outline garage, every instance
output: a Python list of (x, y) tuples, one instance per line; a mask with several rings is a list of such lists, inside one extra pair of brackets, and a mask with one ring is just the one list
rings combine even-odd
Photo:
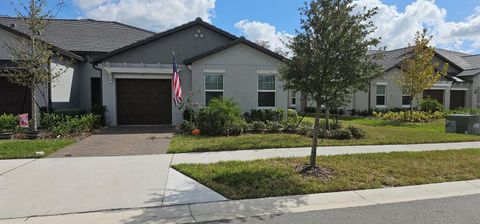
[(27, 88), (14, 83), (9, 82), (7, 77), (0, 77), (0, 114), (6, 113), (9, 114), (13, 114), (30, 113), (31, 109), (31, 101), (30, 90)]
[(172, 120), (171, 81), (168, 79), (116, 79), (116, 94), (117, 98), (116, 102), (117, 106), (117, 125), (172, 125)]
[(425, 92), (424, 90), (423, 96), (424, 98), (428, 98), (429, 97), (436, 100), (442, 104), (443, 106), (444, 104), (444, 91), (442, 90), (426, 90)]

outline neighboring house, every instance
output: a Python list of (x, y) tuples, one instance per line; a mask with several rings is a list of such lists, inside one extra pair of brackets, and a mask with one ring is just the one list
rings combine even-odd
[[(58, 111), (67, 110), (90, 110), (92, 105), (101, 104), (101, 92), (100, 69), (96, 70), (91, 63), (92, 58), (134, 42), (149, 37), (155, 33), (116, 22), (110, 22), (91, 20), (76, 20), (54, 19), (49, 21), (49, 24), (41, 38), (45, 41), (53, 45), (53, 49), (66, 58), (74, 60), (69, 69), (50, 86), (37, 90), (37, 98), (41, 107), (49, 105)], [(6, 17), (0, 17), (0, 113), (30, 113), (30, 90), (7, 81), (5, 71), (7, 67), (13, 67), (8, 49), (5, 44), (16, 44), (19, 38), (25, 37), (28, 29), (25, 23), (18, 18)], [(60, 63), (57, 59), (52, 58), (52, 64)]]
[[(50, 104), (56, 111), (67, 110), (90, 110), (93, 105), (103, 105), (107, 106), (106, 119), (110, 125), (174, 125), (182, 122), (182, 111), (172, 103), (171, 79), (172, 75), (173, 51), (176, 56), (184, 98), (192, 97), (193, 102), (204, 107), (212, 98), (220, 96), (231, 98), (239, 104), (244, 112), (260, 108), (294, 108), (300, 111), (311, 105), (297, 93), (284, 90), (278, 71), (279, 66), (284, 58), (280, 55), (247, 40), (242, 37), (237, 37), (199, 19), (160, 33), (154, 33), (119, 23), (90, 20), (59, 20), (52, 20), (44, 35), (43, 39), (53, 45), (55, 50), (66, 57), (74, 59), (76, 63), (54, 83), (46, 88), (48, 103), (39, 106)], [(449, 74), (426, 93), (444, 103), (445, 107), (475, 107), (480, 106), (478, 91), (480, 87), (480, 57), (444, 50), (436, 50), (435, 62), (449, 63)], [(386, 55), (381, 62), (386, 68), (385, 78), (372, 81), (370, 93), (360, 91), (355, 93), (349, 106), (345, 108), (359, 110), (396, 108), (407, 107), (409, 103), (396, 83), (400, 73), (399, 66), (407, 49), (379, 52)], [(6, 112), (13, 113), (28, 112), (28, 90), (7, 82), (6, 74), (0, 74), (0, 113)], [(20, 20), (8, 17), (0, 17), (0, 39), (13, 41), (26, 33), (26, 27)], [(4, 67), (12, 66), (7, 48), (3, 47), (0, 51), (0, 58)], [(51, 63), (59, 63), (54, 58)]]
[[(462, 107), (480, 107), (480, 55), (471, 55), (463, 53), (440, 49), (435, 49), (434, 63), (438, 63), (441, 69), (445, 63), (449, 64), (447, 76), (442, 78), (421, 96), (419, 98), (429, 96), (437, 100), (443, 104), (446, 109), (452, 109)], [(409, 108), (412, 102), (416, 108), (418, 99), (411, 102), (410, 97), (404, 94), (401, 88), (398, 84), (401, 73), (400, 67), (406, 53), (412, 50), (412, 48), (403, 48), (389, 51), (373, 52), (371, 53), (380, 53), (384, 56), (380, 63), (386, 68), (385, 76), (370, 83), (370, 93), (357, 91), (354, 95), (350, 104), (346, 109), (354, 109), (358, 111), (371, 109), (374, 110), (380, 110), (398, 108)]]

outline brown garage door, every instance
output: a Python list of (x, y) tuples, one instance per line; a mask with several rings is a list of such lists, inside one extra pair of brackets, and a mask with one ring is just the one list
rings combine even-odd
[(13, 114), (30, 113), (31, 105), (31, 98), (29, 89), (25, 87), (9, 82), (6, 77), (0, 77), (0, 114), (6, 113), (9, 114)]
[(453, 90), (449, 93), (451, 94), (450, 101), (450, 109), (455, 109), (463, 107), (465, 107), (465, 103), (466, 99), (465, 94), (466, 96), (466, 91), (454, 90)]
[(117, 106), (117, 121), (118, 125), (153, 125), (172, 124), (172, 117), (171, 112), (172, 108), (171, 103), (171, 88), (170, 80), (148, 79), (117, 79), (116, 82)]
[(429, 97), (436, 100), (442, 104), (443, 106), (444, 104), (444, 91), (442, 90), (426, 90), (425, 92), (424, 90), (423, 97), (425, 98)]

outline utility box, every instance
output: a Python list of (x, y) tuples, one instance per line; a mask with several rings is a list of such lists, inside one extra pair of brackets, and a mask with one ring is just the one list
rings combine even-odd
[(480, 135), (480, 115), (460, 114), (456, 114), (452, 115), (446, 115), (445, 131), (448, 133), (452, 133), (471, 134)]

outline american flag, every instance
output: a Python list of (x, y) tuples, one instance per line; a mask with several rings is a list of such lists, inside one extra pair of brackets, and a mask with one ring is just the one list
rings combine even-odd
[(173, 71), (172, 84), (173, 100), (176, 106), (182, 102), (183, 100), (182, 96), (182, 92), (180, 80), (177, 68), (176, 60), (174, 52), (173, 54)]

